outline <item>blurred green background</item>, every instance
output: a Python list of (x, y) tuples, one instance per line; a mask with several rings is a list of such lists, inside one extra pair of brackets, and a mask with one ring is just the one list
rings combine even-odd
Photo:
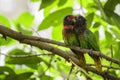
[[(101, 52), (105, 54), (106, 55), (111, 56), (113, 51), (113, 58), (120, 60), (120, 7), (120, 0), (25, 0), (21, 0), (21, 2), (14, 0), (0, 0), (0, 24), (15, 30), (24, 34), (31, 35), (48, 38), (54, 40), (59, 41), (63, 41), (62, 39), (62, 35), (63, 19), (66, 15), (70, 14), (77, 15), (79, 14), (85, 16), (87, 20), (87, 24), (89, 28), (95, 35), (97, 39), (100, 46)], [(62, 58), (56, 55), (48, 56), (37, 56), (21, 58), (12, 58), (1, 55), (0, 58), (0, 80), (64, 80), (67, 78), (71, 65), (71, 64), (67, 62)], [(46, 54), (50, 53), (50, 52), (40, 49), (37, 48), (33, 46), (32, 47), (28, 45), (24, 44), (22, 44), (8, 37), (5, 41), (0, 34), (0, 53), (2, 53), (12, 55), (20, 55), (41, 54)], [(85, 80), (85, 76), (80, 74), (82, 73), (76, 68), (75, 68), (72, 73), (70, 77), (70, 80), (75, 80), (80, 79)], [(120, 71), (118, 70), (109, 69), (110, 72), (115, 75), (120, 77)], [(90, 73), (90, 75), (93, 75), (94, 80), (102, 80), (102, 77), (99, 76), (93, 73)], [(105, 61), (107, 60), (102, 59), (102, 64), (105, 65), (109, 66), (111, 62)], [(86, 59), (88, 64), (92, 63), (93, 61), (91, 58), (86, 55)], [(69, 50), (65, 48), (63, 48), (65, 47), (55, 46), (64, 50)], [(112, 64), (111, 66), (119, 67), (119, 66), (113, 63)], [(102, 69), (106, 70), (106, 67)], [(8, 6), (12, 6), (13, 7), (8, 7)], [(112, 48), (112, 53), (111, 51)]]

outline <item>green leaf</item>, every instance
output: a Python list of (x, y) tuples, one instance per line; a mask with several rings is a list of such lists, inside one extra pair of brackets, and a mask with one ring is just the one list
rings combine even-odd
[(113, 37), (112, 34), (107, 31), (105, 31), (105, 36), (107, 41), (112, 40), (111, 38)]
[(18, 17), (17, 22), (22, 25), (26, 28), (28, 29), (29, 28), (33, 25), (34, 16), (28, 12), (25, 12), (23, 13)]
[(32, 33), (33, 32), (27, 29), (25, 29), (23, 28), (25, 27), (20, 24), (16, 24), (16, 27), (18, 31), (24, 34), (28, 34), (31, 35)]
[[(100, 25), (104, 26), (102, 27), (107, 27), (108, 23), (101, 17), (103, 16), (97, 15), (95, 13), (94, 17), (94, 21), (96, 24), (96, 22), (100, 23)], [(94, 25), (93, 24), (93, 26), (94, 26)]]
[[(13, 58), (7, 57), (5, 58), (5, 62), (9, 64), (26, 64), (27, 66), (27, 64), (31, 65), (29, 64), (33, 65), (34, 63), (34, 65), (40, 62), (41, 62), (41, 58), (40, 58), (36, 56), (33, 56), (29, 57), (23, 57), (17, 58), (19, 57)], [(32, 53), (26, 52), (22, 51), (24, 50), (18, 49), (14, 49), (7, 54), (12, 55), (14, 55), (19, 56), (19, 55), (23, 56), (26, 55), (30, 55)]]
[(42, 75), (40, 78), (40, 80), (53, 80), (53, 77), (46, 75)]
[(45, 8), (49, 6), (55, 2), (55, 0), (42, 0), (41, 5), (39, 9), (40, 10)]
[(120, 56), (119, 58), (120, 54), (119, 55), (120, 47), (120, 42), (117, 42), (116, 46), (114, 46), (115, 52), (114, 58), (120, 60)]
[(120, 3), (120, 0), (108, 0), (104, 6), (105, 9), (110, 9), (108, 10), (114, 11), (116, 6), (116, 5)]
[(6, 76), (1, 74), (0, 76), (0, 80), (4, 80), (5, 77)]
[(1, 24), (7, 27), (11, 27), (9, 20), (4, 16), (2, 15), (0, 15), (0, 24)]
[(29, 80), (30, 78), (33, 74), (33, 72), (25, 72), (27, 73), (22, 73), (18, 75), (18, 79), (16, 80)]
[(32, 2), (38, 2), (42, 0), (40, 0), (29, 0)]
[(98, 28), (101, 24), (98, 22), (96, 22), (93, 24), (93, 28)]
[(45, 66), (44, 67), (42, 66), (38, 66), (38, 72), (41, 74), (43, 74)]
[(37, 70), (38, 69), (38, 65), (26, 64), (29, 68)]
[(85, 7), (86, 8), (89, 6), (94, 4), (94, 1), (92, 0), (87, 0), (87, 3), (86, 0), (77, 0), (79, 4)]
[(14, 70), (6, 66), (0, 66), (0, 74), (1, 74), (5, 75), (5, 79), (3, 80), (16, 80), (17, 78), (17, 77), (16, 73), (13, 71)]
[(41, 24), (39, 25), (38, 30), (42, 30), (47, 28), (51, 26), (57, 26), (62, 23), (63, 23), (63, 19), (66, 15), (71, 14), (73, 9), (71, 7), (67, 7), (67, 8), (62, 9), (54, 12), (49, 15), (46, 17), (45, 18)]
[(62, 40), (62, 30), (63, 26), (61, 25), (60, 25), (56, 27), (53, 27), (52, 32), (52, 39), (55, 40)]
[(113, 12), (112, 16), (111, 16), (114, 22), (120, 30), (120, 16)]
[(112, 44), (115, 44), (115, 37), (114, 39), (113, 34), (107, 31), (105, 31), (105, 37), (106, 43), (105, 46), (106, 44), (109, 48)]
[(16, 80), (17, 79), (17, 75), (16, 77), (11, 75), (6, 75), (5, 79), (3, 80)]
[(108, 23), (112, 25), (116, 25), (120, 30), (120, 16), (113, 11), (109, 9), (105, 9), (104, 7), (104, 10), (106, 14), (109, 18), (109, 19)]
[(15, 75), (17, 74), (13, 71), (14, 70), (6, 66), (0, 66), (0, 74), (3, 74), (5, 72), (9, 72), (7, 73), (11, 75)]
[(120, 30), (116, 27), (114, 26), (110, 28), (110, 29), (115, 36), (116, 38), (120, 40)]
[(56, 3), (54, 3), (49, 6), (45, 8), (44, 9), (44, 15), (45, 17), (49, 15), (50, 14), (52, 9), (56, 7)]
[(64, 5), (67, 1), (68, 0), (59, 0), (58, 5), (59, 7)]
[(87, 26), (90, 27), (91, 27), (91, 25), (93, 21), (94, 15), (94, 13), (91, 13), (86, 16), (87, 22)]
[(6, 45), (6, 46), (12, 43), (13, 42), (14, 42), (11, 38), (7, 37), (6, 39), (1, 37), (0, 38), (0, 47), (2, 45)]
[(99, 32), (97, 31), (95, 31), (94, 34), (97, 41), (99, 44)]
[(54, 12), (52, 10), (57, 8), (57, 6), (58, 0), (55, 0), (52, 4), (44, 8), (44, 16), (46, 17), (47, 16), (52, 12)]
[(95, 0), (93, 1), (97, 4), (95, 5), (98, 5), (98, 9), (99, 9), (104, 20), (110, 23), (109, 17), (106, 15), (105, 10), (104, 10), (102, 5), (100, 1), (101, 0)]

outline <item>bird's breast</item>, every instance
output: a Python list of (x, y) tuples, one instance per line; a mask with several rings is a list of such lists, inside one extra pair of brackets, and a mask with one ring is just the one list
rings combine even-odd
[(63, 35), (63, 38), (65, 43), (69, 45), (76, 45), (77, 46), (78, 45), (76, 36), (74, 32), (74, 31), (63, 29), (63, 33), (62, 31)]

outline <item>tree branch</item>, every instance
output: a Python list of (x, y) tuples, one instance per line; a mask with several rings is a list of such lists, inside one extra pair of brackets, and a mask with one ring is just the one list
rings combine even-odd
[[(102, 67), (111, 69), (120, 70), (120, 67), (116, 67), (104, 65), (102, 65)], [(93, 64), (86, 64), (89, 66), (96, 66)]]
[[(0, 34), (5, 35), (3, 36), (8, 36), (21, 42), (22, 40), (27, 39), (32, 40), (39, 41), (47, 43), (49, 43), (57, 45), (66, 47), (79, 51), (90, 54), (89, 52), (91, 51), (87, 49), (82, 49), (82, 48), (75, 46), (69, 46), (64, 44), (64, 43), (52, 40), (48, 39), (35, 36), (23, 35), (25, 34), (19, 33), (8, 28), (3, 26), (4, 25), (0, 25)], [(94, 55), (102, 57), (107, 60), (115, 63), (119, 65), (120, 65), (120, 61), (117, 60), (107, 56), (102, 53), (101, 53), (97, 51), (92, 51), (91, 53)]]
[(7, 57), (14, 58), (23, 58), (27, 57), (40, 56), (46, 56), (44, 55), (48, 56), (52, 56), (54, 54), (35, 54), (23, 55), (11, 55), (0, 53), (0, 55), (3, 55)]
[[(19, 42), (27, 44), (38, 47), (39, 48), (52, 52), (54, 54), (56, 54), (62, 57), (67, 60), (69, 60), (69, 58), (77, 65), (81, 67), (87, 71), (90, 71), (99, 75), (100, 75), (105, 78), (113, 80), (120, 80), (120, 78), (118, 78), (115, 76), (114, 76), (107, 72), (100, 72), (93, 68), (89, 66), (84, 67), (80, 64), (78, 59), (70, 54), (69, 56), (67, 52), (57, 48), (47, 43), (50, 43), (62, 46), (68, 47), (82, 52), (87, 52), (88, 54), (89, 50), (85, 49), (82, 49), (78, 47), (75, 47), (67, 46), (63, 43), (62, 43), (55, 41), (51, 40), (38, 37), (25, 35), (21, 33), (19, 33), (8, 28), (1, 25), (0, 26), (0, 34), (2, 34), (2, 35), (10, 37), (19, 41)], [(119, 61), (109, 57), (105, 55), (101, 54), (100, 53), (96, 51), (92, 51), (93, 54), (96, 55), (100, 56), (106, 59), (107, 60), (111, 61), (117, 64), (120, 64), (120, 63)]]

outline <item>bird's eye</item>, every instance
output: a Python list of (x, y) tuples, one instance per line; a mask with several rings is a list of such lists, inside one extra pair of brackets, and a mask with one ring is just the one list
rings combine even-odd
[(87, 21), (86, 20), (83, 16), (78, 16), (77, 19), (83, 22)]

